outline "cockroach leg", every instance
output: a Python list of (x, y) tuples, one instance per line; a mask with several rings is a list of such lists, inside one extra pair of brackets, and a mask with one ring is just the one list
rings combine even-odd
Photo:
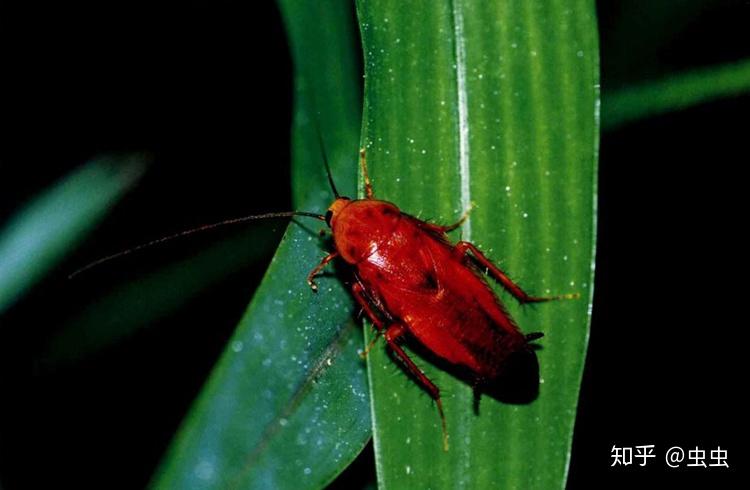
[(360, 151), (360, 164), (362, 171), (364, 180), (366, 199), (373, 199), (374, 195), (371, 182), (369, 176), (367, 168), (366, 157), (366, 151), (363, 147)]
[(398, 341), (406, 332), (406, 327), (400, 324), (392, 324), (386, 329), (384, 334), (387, 344), (397, 356), (404, 364), (411, 374), (415, 376), (418, 381), (436, 402), (441, 420), (444, 450), (448, 451), (448, 440), (446, 422), (441, 401), (439, 388), (422, 372), (399, 345)]
[(450, 225), (442, 226), (437, 226), (440, 232), (447, 233), (456, 229), (462, 225), (468, 218), (474, 206), (473, 202), (464, 212), (460, 219), (455, 223)]
[(362, 285), (356, 282), (352, 287), (353, 295), (356, 300), (372, 323), (375, 328), (375, 334), (364, 351), (359, 356), (364, 359), (375, 344), (383, 330), (384, 326), (382, 322), (371, 306), (364, 294)]
[(366, 347), (364, 351), (360, 353), (360, 357), (365, 360), (370, 351), (374, 346), (379, 338), (382, 331), (380, 330), (375, 330), (374, 336), (373, 337)]
[(542, 297), (532, 296), (523, 291), (520, 286), (515, 283), (499, 268), (493, 263), (475, 246), (471, 242), (461, 241), (456, 244), (455, 250), (455, 254), (460, 257), (466, 255), (467, 251), (471, 251), (475, 259), (483, 266), (487, 268), (489, 275), (499, 282), (504, 288), (522, 304), (542, 302), (560, 299), (574, 299), (579, 297), (578, 293), (547, 297)]
[(338, 252), (335, 251), (330, 253), (322, 259), (320, 263), (308, 274), (307, 279), (308, 284), (314, 292), (317, 292), (318, 288), (314, 280), (315, 276), (319, 274), (323, 270), (327, 264), (333, 260), (337, 255), (338, 257)]
[(381, 331), (385, 328), (383, 323), (373, 309), (364, 294), (362, 285), (356, 282), (352, 287), (353, 296), (378, 331)]

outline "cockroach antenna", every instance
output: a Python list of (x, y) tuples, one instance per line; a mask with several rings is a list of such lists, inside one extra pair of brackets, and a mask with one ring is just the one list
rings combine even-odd
[(336, 199), (338, 199), (341, 197), (337, 190), (333, 179), (332, 174), (327, 157), (326, 153), (323, 139), (321, 131), (318, 123), (316, 118), (315, 125), (316, 131), (323, 160), (327, 174), (329, 183)]
[[(298, 216), (311, 217), (322, 221), (326, 221), (325, 216), (320, 214), (300, 211), (292, 211), (288, 212), (278, 212), (246, 216), (222, 221), (193, 228), (147, 242), (111, 255), (106, 256), (92, 262), (78, 269), (69, 275), (67, 279), (71, 279), (82, 273), (102, 264), (150, 247), (200, 232), (207, 231), (219, 227), (243, 223), (254, 220)], [(323, 160), (330, 186), (336, 199), (341, 197), (335, 185), (330, 167), (325, 150), (325, 147), (321, 131), (317, 119), (315, 119), (314, 123)]]
[(78, 269), (69, 275), (67, 279), (71, 279), (82, 273), (102, 264), (150, 247), (190, 235), (200, 232), (206, 231), (225, 226), (244, 223), (255, 220), (298, 216), (309, 217), (325, 221), (325, 216), (320, 214), (301, 211), (290, 211), (288, 212), (276, 212), (257, 215), (252, 215), (231, 219), (209, 224), (186, 230), (150, 241), (122, 251), (114, 254), (103, 257), (88, 264)]

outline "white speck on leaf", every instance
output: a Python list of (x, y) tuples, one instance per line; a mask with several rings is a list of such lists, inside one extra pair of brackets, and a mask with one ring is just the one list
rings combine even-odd
[(213, 478), (214, 472), (214, 468), (213, 464), (207, 461), (203, 460), (198, 463), (195, 468), (194, 472), (197, 477), (202, 480), (209, 480)]

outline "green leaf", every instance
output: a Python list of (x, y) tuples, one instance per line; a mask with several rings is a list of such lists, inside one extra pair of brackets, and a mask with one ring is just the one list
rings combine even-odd
[[(352, 301), (343, 284), (334, 276), (319, 278), (320, 292), (314, 295), (306, 283), (306, 275), (325, 255), (325, 242), (317, 234), (323, 223), (301, 217), (289, 226), (263, 281), (222, 356), (182, 426), (153, 484), (160, 488), (320, 488), (330, 481), (356, 457), (370, 436), (370, 415), (364, 365), (356, 352), (362, 346), (361, 328), (354, 322)], [(336, 181), (342, 192), (353, 191), (356, 184), (356, 154), (361, 102), (350, 5), (342, 1), (308, 2), (287, 0), (279, 2), (290, 38), (295, 68), (295, 107), (293, 137), (293, 187), (296, 206), (303, 210), (323, 212), (333, 199), (326, 178), (315, 126), (319, 126)]]
[(723, 97), (728, 97), (750, 92), (750, 59), (730, 64), (699, 69), (690, 72), (677, 74), (664, 79), (644, 83), (627, 87), (611, 92), (604, 92), (602, 106), (602, 127), (606, 130), (611, 130), (636, 120), (686, 108)]
[(0, 233), (0, 313), (9, 307), (42, 277), (85, 237), (141, 175), (143, 166), (142, 159), (135, 157), (121, 158), (103, 157), (81, 167), (35, 198), (11, 218)]
[(541, 383), (538, 397), (527, 404), (502, 403), (483, 396), (479, 415), (474, 415), (471, 387), (413, 353), (414, 360), (442, 390), (450, 445), (448, 453), (442, 449), (440, 421), (433, 401), (395, 365), (381, 345), (368, 358), (378, 479), (380, 488), (564, 488), (588, 335), (593, 276), (596, 170), (598, 131), (598, 53), (594, 3), (586, 0), (541, 2), (517, 0), (502, 2), (439, 1), (422, 8), (406, 2), (361, 0), (357, 3), (365, 54), (365, 109), (363, 137), (376, 196), (397, 203), (404, 212), (441, 223), (453, 223), (473, 201), (476, 207), (455, 237), (473, 242), (529, 291), (540, 295), (579, 292), (582, 298), (521, 308), (505, 293), (500, 296), (525, 332), (544, 331), (538, 352)]

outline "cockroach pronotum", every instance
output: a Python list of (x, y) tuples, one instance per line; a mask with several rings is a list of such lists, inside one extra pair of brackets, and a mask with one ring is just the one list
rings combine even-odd
[(71, 277), (101, 263), (152, 245), (216, 227), (259, 219), (298, 216), (311, 217), (325, 222), (331, 230), (334, 247), (306, 277), (311, 290), (317, 292), (315, 277), (335, 258), (343, 260), (352, 274), (351, 293), (376, 330), (374, 337), (363, 353), (367, 354), (381, 334), (387, 346), (417, 383), (435, 400), (441, 421), (444, 447), (447, 450), (447, 431), (439, 389), (412, 360), (402, 347), (404, 341), (434, 357), (473, 386), (477, 403), (481, 392), (490, 393), (505, 373), (511, 358), (520, 354), (533, 354), (531, 342), (543, 336), (539, 331), (524, 335), (484, 278), (485, 272), (522, 304), (543, 302), (554, 299), (578, 297), (574, 294), (540, 298), (528, 294), (469, 241), (450, 242), (447, 233), (459, 227), (467, 217), (468, 209), (459, 221), (450, 225), (436, 225), (402, 212), (394, 203), (376, 199), (367, 170), (365, 150), (360, 150), (360, 163), (364, 180), (365, 195), (364, 199), (351, 199), (338, 194), (327, 160), (323, 158), (334, 200), (324, 215), (301, 211), (270, 213), (227, 220), (174, 234), (98, 260), (73, 273)]

